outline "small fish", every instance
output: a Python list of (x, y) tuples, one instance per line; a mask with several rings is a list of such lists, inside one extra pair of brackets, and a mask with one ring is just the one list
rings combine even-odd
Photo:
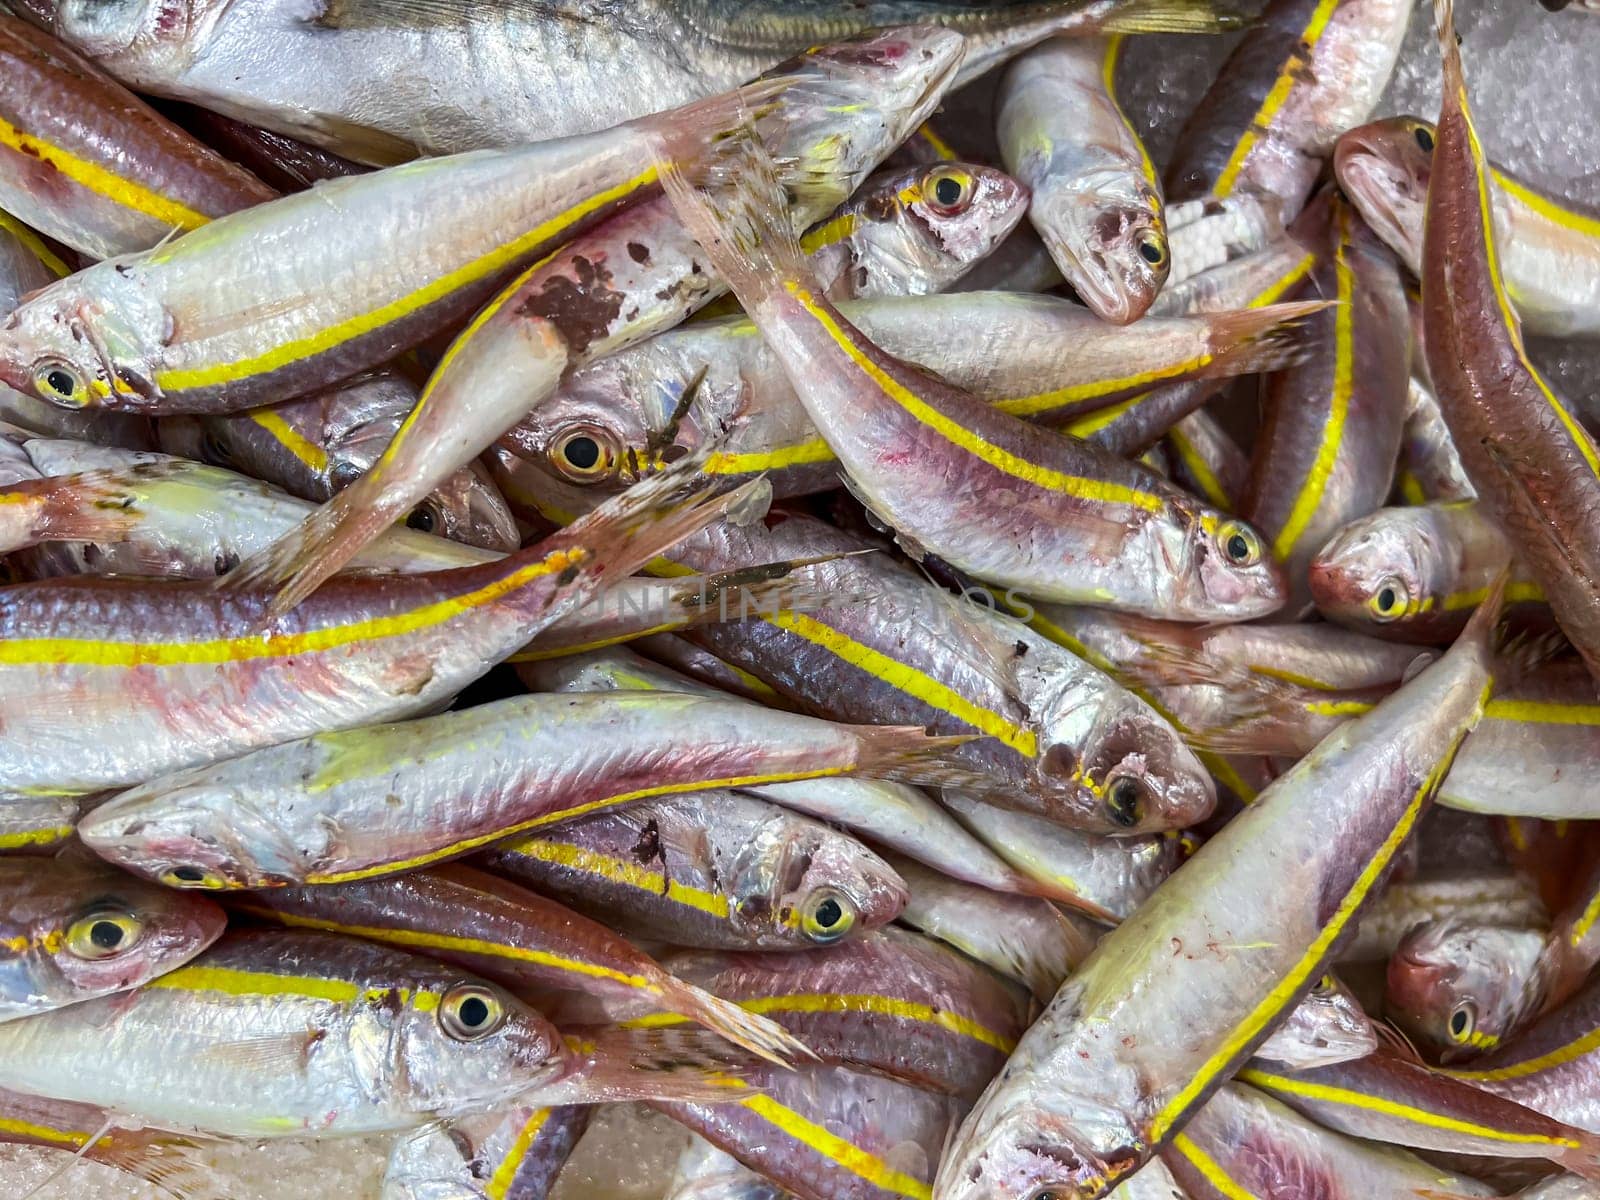
[(237, 908), (293, 928), (317, 929), (394, 945), (464, 967), (521, 992), (533, 989), (579, 989), (618, 1004), (650, 1007), (700, 1023), (755, 1054), (780, 1064), (805, 1053), (803, 1045), (765, 1017), (748, 1012), (675, 976), (613, 932), (556, 903), (486, 873), (456, 864), (400, 876), (332, 887), (268, 890), (238, 902)]
[[(1512, 549), (1504, 534), (1471, 500), (1382, 509), (1348, 523), (1323, 545), (1310, 564), (1310, 586), (1317, 609), (1325, 618), (1368, 635), (1407, 642), (1442, 643), (1455, 637), (1502, 571), (1512, 564)], [(1523, 573), (1514, 570), (1506, 590), (1508, 604), (1537, 603), (1542, 597), (1536, 584)]]
[[(902, 852), (954, 878), (999, 891), (1046, 895), (1070, 901), (1076, 892), (1036, 882), (1018, 872), (971, 834), (927, 794), (908, 785), (879, 780), (833, 777), (792, 783), (751, 784), (741, 790), (855, 832), (881, 846)], [(621, 648), (598, 654), (584, 654), (518, 667), (519, 676), (535, 691), (594, 692), (613, 690), (668, 691), (728, 698), (726, 693)]]
[[(376, 462), (416, 403), (417, 388), (394, 372), (378, 372), (295, 401), (238, 413), (164, 417), (156, 425), (161, 450), (235, 471), (276, 485), (302, 500), (325, 501), (355, 481)], [(411, 528), (487, 549), (509, 552), (519, 547), (517, 528), (503, 499), (480, 467), (473, 463), (443, 481), (402, 519)]]
[[(1045, 599), (1083, 602), (1188, 620), (1245, 619), (1274, 612), (1284, 601), (1282, 579), (1253, 529), (1171, 489), (1145, 469), (1012, 417), (878, 349), (819, 293), (797, 246), (778, 214), (770, 163), (748, 137), (718, 151), (735, 162), (731, 196), (713, 201), (671, 168), (661, 178), (684, 223), (705, 246), (791, 378), (809, 415), (837, 456), (853, 490), (916, 558), (933, 555), (970, 576)], [(963, 497), (959, 518), (951, 514), (952, 497)]]
[(1413, 7), (1407, 0), (1273, 0), (1223, 65), (1213, 83), (1178, 136), (1177, 150), (1164, 176), (1169, 206), (1197, 200), (1227, 200), (1242, 191), (1277, 202), (1283, 223), (1292, 222), (1305, 203), (1340, 133), (1369, 119), (1392, 75)]
[(1600, 531), (1590, 516), (1600, 505), (1600, 447), (1527, 358), (1518, 321), (1504, 283), (1490, 205), (1488, 167), (1471, 119), (1450, 7), (1447, 3), (1435, 6), (1446, 80), (1429, 185), (1423, 260), (1423, 305), (1427, 363), (1441, 408), (1463, 462), (1489, 516), (1500, 525), (1545, 596), (1560, 627), (1597, 677), (1600, 673)]
[(506, 842), (487, 853), (489, 868), (600, 918), (624, 932), (707, 949), (799, 949), (831, 944), (892, 921), (905, 904), (905, 886), (890, 867), (855, 839), (763, 801), (728, 791), (709, 791), (638, 803), (562, 823), (535, 836)]
[(1600, 1172), (1600, 1137), (1550, 1119), (1522, 1106), (1390, 1053), (1378, 1053), (1352, 1062), (1279, 1074), (1248, 1065), (1238, 1078), (1328, 1129), (1353, 1137), (1444, 1153), (1504, 1158), (1547, 1159), (1562, 1167), (1594, 1179)]
[(1493, 1197), (1499, 1192), (1475, 1179), (1443, 1170), (1398, 1147), (1356, 1140), (1318, 1126), (1275, 1099), (1237, 1082), (1218, 1091), (1163, 1154), (1163, 1160), (1191, 1200), (1235, 1200), (1240, 1197), (1273, 1197), (1284, 1179), (1322, 1190), (1326, 1195), (1377, 1200), (1408, 1200), (1445, 1193), (1462, 1196)]
[(443, 1124), (430, 1124), (396, 1139), (387, 1161), (379, 1200), (528, 1200), (546, 1195), (588, 1125), (593, 1106), (570, 1105), (553, 1108), (517, 1102), (507, 1107), (454, 1119)]
[[(1193, 0), (1108, 3), (1065, 0), (1038, 3), (929, 5), (915, 0), (878, 0), (845, 10), (830, 1), (796, 6), (783, 0), (684, 7), (669, 0), (641, 0), (619, 25), (605, 0), (580, 0), (563, 8), (559, 21), (541, 4), (455, 5), (396, 0), (348, 0), (311, 12), (294, 0), (258, 0), (242, 12), (219, 0), (205, 0), (180, 23), (169, 20), (158, 0), (26, 0), (21, 10), (140, 91), (187, 100), (380, 166), (412, 157), (515, 145), (600, 130), (736, 86), (805, 47), (875, 27), (936, 21), (965, 35), (969, 45), (959, 87), (1020, 50), (1056, 33), (1213, 31), (1237, 26), (1237, 17)], [(584, 63), (581, 79), (572, 76), (573, 62)], [(293, 69), (266, 69), (269, 60)]]
[(320, 734), (146, 782), (97, 806), (79, 822), (78, 836), (99, 855), (167, 886), (233, 889), (340, 883), (376, 878), (463, 855), (496, 841), (649, 797), (856, 773), (932, 783), (971, 776), (951, 766), (951, 750), (966, 738), (930, 738), (918, 727), (846, 726), (794, 714), (755, 710), (744, 702), (670, 693), (612, 692), (518, 697), (410, 721)]
[(840, 1067), (816, 1067), (792, 1073), (766, 1069), (750, 1077), (761, 1092), (732, 1104), (659, 1104), (654, 1105), (716, 1146), (802, 1200), (930, 1200), (929, 1186), (946, 1137), (966, 1106), (958, 1100), (873, 1074)]
[(1150, 158), (1114, 96), (1114, 76), (1121, 38), (1057, 38), (1046, 42), (1016, 58), (1003, 76), (996, 102), (997, 135), (1004, 163), (1031, 192), (1028, 215), (1067, 282), (1097, 316), (1119, 325), (1140, 319), (1165, 282), (1170, 265), (1160, 183)]
[(0, 1025), (0, 1086), (139, 1115), (148, 1121), (249, 1138), (403, 1130), (432, 1120), (498, 1104), (569, 1073), (571, 1055), (553, 1027), (502, 989), (453, 969), (385, 947), (313, 932), (233, 932), (198, 959), (133, 991)]
[[(1036, 1196), (1041, 1188), (1070, 1200), (1099, 1198), (1183, 1130), (1185, 1124), (1327, 968), (1333, 945), (1355, 919), (1437, 789), (1456, 748), (1477, 720), (1491, 688), (1489, 636), (1499, 605), (1485, 606), (1455, 647), (1372, 711), (1333, 733), (1197, 851), (1133, 916), (1106, 935), (1020, 1042), (1006, 1074), (992, 1085), (963, 1126), (940, 1168), (937, 1200), (1006, 1200)], [(1282, 857), (1258, 853), (1263, 843), (1282, 849)]]
[(274, 199), (278, 193), (242, 168), (215, 153), (157, 113), (81, 55), (20, 19), (5, 15), (0, 18), (0, 77), (5, 83), (0, 113), (0, 161), (7, 165), (0, 182), (0, 208), (40, 232), (96, 260), (148, 250), (175, 231), (186, 232), (219, 217)]
[[(1526, 331), (1556, 337), (1595, 337), (1600, 329), (1600, 216), (1536, 189), (1491, 164), (1488, 168), (1495, 240), (1505, 289)], [(1383, 119), (1342, 134), (1333, 161), (1341, 186), (1372, 227), (1416, 276), (1422, 274), (1425, 209), (1437, 132), (1433, 124), (1408, 115)]]
[(134, 988), (195, 958), (221, 935), (226, 921), (221, 910), (204, 899), (181, 897), (90, 863), (62, 857), (49, 862), (0, 858), (0, 1023)]
[(1310, 609), (1307, 566), (1318, 549), (1337, 528), (1380, 507), (1389, 494), (1403, 428), (1410, 350), (1404, 293), (1394, 255), (1367, 229), (1354, 209), (1333, 192), (1309, 206), (1296, 229), (1326, 229), (1329, 242), (1307, 284), (1319, 294), (1335, 299), (1333, 307), (1312, 318), (1325, 334), (1321, 349), (1304, 362), (1268, 377), (1264, 386), (1264, 422), (1254, 444), (1249, 488), (1241, 499), (1240, 513), (1268, 539), (1273, 557), (1284, 565), (1292, 592), (1288, 615)]

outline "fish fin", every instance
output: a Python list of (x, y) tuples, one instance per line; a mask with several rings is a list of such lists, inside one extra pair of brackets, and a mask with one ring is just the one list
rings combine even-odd
[(304, 1069), (314, 1049), (324, 1035), (320, 1030), (308, 1030), (300, 1032), (239, 1040), (204, 1048), (192, 1056), (197, 1060), (251, 1070), (266, 1075), (298, 1073)]
[(753, 312), (791, 286), (816, 294), (821, 291), (788, 217), (775, 163), (748, 123), (701, 156), (698, 136), (669, 126), (659, 129), (657, 150), (663, 188), (681, 222), (711, 260), (747, 312)]
[(1097, 33), (1104, 34), (1131, 33), (1201, 33), (1224, 32), (1247, 28), (1253, 21), (1253, 17), (1243, 10), (1218, 0), (1129, 0), (1118, 6), (1094, 27)]
[(1231, 376), (1271, 372), (1303, 362), (1322, 341), (1323, 328), (1306, 318), (1334, 306), (1331, 301), (1311, 301), (1268, 305), (1263, 307), (1216, 313), (1209, 317), (1214, 331), (1210, 342), (1215, 348), (1215, 359), (1203, 371), (1201, 377)]
[(816, 1060), (817, 1056), (801, 1041), (772, 1019), (746, 1010), (738, 1005), (684, 981), (670, 977), (664, 988), (663, 999), (674, 1011), (695, 1021), (734, 1044), (765, 1060), (780, 1066), (788, 1066), (795, 1059)]
[(646, 1100), (715, 1103), (737, 1100), (757, 1090), (738, 1075), (755, 1064), (751, 1057), (710, 1030), (693, 1026), (652, 1028), (610, 1028), (569, 1039), (584, 1062), (577, 1073), (539, 1092), (539, 1103), (590, 1103)]
[(36, 514), (27, 542), (5, 547), (10, 551), (41, 542), (69, 541), (82, 542), (124, 542), (145, 515), (137, 509), (139, 497), (136, 488), (130, 487), (124, 471), (96, 470), (73, 474), (22, 481), (0, 491), (0, 499), (30, 506)]
[(1432, 1069), (1406, 1034), (1389, 1020), (1381, 1018), (1372, 1018), (1372, 1026), (1380, 1042), (1380, 1053), (1386, 1053), (1404, 1062)]
[(228, 1190), (217, 1178), (217, 1168), (205, 1160), (198, 1143), (184, 1137), (171, 1135), (158, 1141), (144, 1141), (140, 1144), (127, 1146), (101, 1143), (91, 1156), (93, 1160), (116, 1168), (148, 1183), (178, 1200), (224, 1200)]
[(1600, 1182), (1600, 1135), (1571, 1128), (1565, 1136), (1580, 1143), (1577, 1147), (1565, 1150), (1556, 1161), (1565, 1169), (1592, 1182)]
[(1444, 82), (1442, 105), (1447, 109), (1457, 106), (1463, 113), (1466, 109), (1464, 74), (1459, 49), (1459, 42), (1454, 23), (1453, 0), (1432, 0), (1437, 35), (1441, 51)]
[(991, 784), (985, 774), (964, 765), (964, 760), (955, 757), (955, 751), (982, 736), (973, 734), (931, 735), (922, 726), (890, 726), (856, 725), (851, 727), (856, 741), (855, 764), (851, 774), (858, 777), (881, 779), (928, 787), (942, 786), (980, 790)]

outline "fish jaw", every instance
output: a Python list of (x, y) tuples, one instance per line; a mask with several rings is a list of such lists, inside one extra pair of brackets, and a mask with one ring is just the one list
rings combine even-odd
[(1402, 124), (1416, 124), (1405, 117), (1378, 122), (1349, 131), (1340, 138), (1334, 154), (1335, 172), (1340, 184), (1374, 232), (1415, 272), (1422, 257), (1422, 234), (1429, 175), (1427, 158), (1412, 144), (1402, 143)]

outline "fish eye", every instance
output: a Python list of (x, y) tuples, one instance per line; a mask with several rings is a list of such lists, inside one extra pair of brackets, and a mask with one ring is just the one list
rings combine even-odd
[(923, 192), (932, 207), (942, 215), (957, 215), (970, 205), (974, 192), (972, 176), (968, 172), (945, 167), (940, 167), (929, 173), (924, 183)]
[(339, 460), (331, 465), (328, 476), (330, 488), (335, 491), (340, 491), (352, 484), (364, 474), (363, 468), (356, 463), (349, 460)]
[(112, 908), (101, 908), (92, 911), (77, 920), (67, 930), (64, 942), (67, 949), (76, 957), (87, 960), (100, 960), (126, 952), (138, 944), (142, 937), (144, 926), (141, 920), (129, 912)]
[(414, 509), (407, 518), (406, 523), (407, 527), (425, 533), (434, 533), (440, 524), (438, 511), (432, 503), (425, 502)]
[(1145, 788), (1141, 781), (1132, 776), (1121, 776), (1112, 781), (1107, 789), (1105, 802), (1108, 813), (1112, 821), (1121, 827), (1128, 828), (1136, 826), (1143, 816)]
[(1454, 1042), (1463, 1043), (1470, 1039), (1475, 1028), (1477, 1017), (1476, 1006), (1470, 1001), (1461, 1001), (1452, 1012), (1448, 1024), (1449, 1034)]
[(1160, 237), (1153, 233), (1147, 233), (1139, 240), (1138, 247), (1141, 258), (1152, 266), (1160, 267), (1167, 260), (1167, 252), (1164, 243)]
[(1052, 1185), (1037, 1190), (1031, 1194), (1028, 1200), (1067, 1200), (1067, 1194), (1059, 1191)]
[(463, 984), (450, 988), (441, 999), (438, 1011), (439, 1024), (448, 1037), (458, 1041), (472, 1041), (491, 1035), (504, 1024), (507, 1014), (505, 1006), (497, 995), (486, 987), (474, 984)]
[(582, 426), (562, 433), (552, 445), (549, 455), (552, 464), (559, 473), (571, 480), (582, 483), (596, 482), (613, 474), (618, 465), (619, 447), (615, 439), (607, 432), (591, 426)]
[(1218, 531), (1216, 540), (1224, 555), (1232, 565), (1239, 567), (1250, 567), (1259, 562), (1263, 553), (1258, 535), (1248, 526), (1238, 521), (1229, 521), (1222, 524)]
[(227, 882), (218, 874), (195, 865), (177, 865), (160, 874), (159, 881), (167, 886), (184, 889), (219, 890), (227, 887)]
[(1398, 577), (1390, 576), (1381, 581), (1368, 600), (1368, 607), (1374, 617), (1381, 621), (1392, 620), (1402, 615), (1410, 605), (1409, 589), (1403, 580)]
[(1425, 126), (1419, 125), (1414, 128), (1414, 137), (1417, 144), (1424, 153), (1431, 153), (1435, 146), (1435, 140), (1432, 131)]
[(68, 407), (85, 407), (89, 401), (87, 385), (82, 375), (69, 364), (58, 360), (47, 360), (36, 367), (33, 376), (35, 390), (44, 399), (56, 404)]
[(202, 456), (206, 462), (219, 466), (230, 466), (232, 461), (232, 455), (225, 441), (218, 437), (213, 430), (206, 428), (202, 432), (200, 448)]
[(801, 929), (805, 936), (813, 942), (826, 945), (840, 940), (851, 930), (856, 920), (855, 906), (847, 897), (831, 889), (820, 889), (807, 898), (801, 916)]

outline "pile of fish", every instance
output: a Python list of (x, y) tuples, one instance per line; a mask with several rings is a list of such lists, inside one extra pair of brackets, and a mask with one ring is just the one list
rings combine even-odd
[[(213, 1151), (230, 1140), (390, 1138), (382, 1200), (543, 1200), (603, 1104), (646, 1105), (684, 1130), (664, 1200), (1318, 1200), (1600, 1193), (1600, 463), (1594, 435), (1530, 362), (1523, 336), (1600, 337), (1600, 218), (1499, 171), (1475, 131), (1450, 0), (1275, 0), (1248, 14), (1217, 0), (512, 0), (12, 0), (0, 16), (0, 1029), (0, 1141), (39, 1147), (66, 1174), (87, 1158), (180, 1200), (234, 1197)], [(1237, 31), (1238, 43), (1158, 172), (1114, 94), (1126, 38)], [(1372, 120), (1412, 19), (1436, 24), (1445, 98), (1436, 116)], [(953, 90), (993, 73), (965, 125), (940, 114)]]

